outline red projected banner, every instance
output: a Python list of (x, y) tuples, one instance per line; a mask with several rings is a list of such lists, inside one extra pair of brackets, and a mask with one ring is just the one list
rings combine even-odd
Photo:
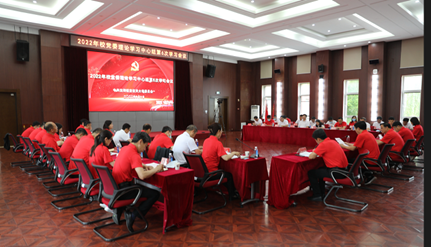
[(88, 76), (89, 108), (89, 112), (100, 111), (174, 111), (174, 105), (173, 61), (108, 53), (88, 51), (87, 54)]

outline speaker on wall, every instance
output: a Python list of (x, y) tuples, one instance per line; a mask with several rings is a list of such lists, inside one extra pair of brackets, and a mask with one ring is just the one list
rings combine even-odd
[(378, 64), (379, 63), (379, 59), (370, 59), (369, 62), (369, 64)]
[(16, 43), (16, 48), (17, 60), (20, 61), (29, 61), (29, 42), (24, 40), (17, 40)]
[(216, 66), (214, 65), (208, 64), (206, 68), (205, 75), (205, 76), (210, 78), (214, 78), (215, 74), (215, 72)]
[(324, 65), (322, 64), (320, 65), (318, 65), (318, 71), (319, 73), (323, 73), (324, 71)]
[(274, 69), (274, 73), (281, 73), (281, 70), (280, 69), (276, 69), (275, 71)]

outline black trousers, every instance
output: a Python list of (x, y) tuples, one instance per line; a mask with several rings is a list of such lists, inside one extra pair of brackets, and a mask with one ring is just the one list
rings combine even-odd
[[(235, 190), (236, 190), (234, 185), (233, 178), (232, 174), (228, 172), (224, 172), (224, 177), (227, 178), (227, 182), (222, 184), (228, 189), (229, 197), (232, 198), (235, 194)], [(220, 179), (221, 175), (222, 174), (217, 174), (219, 175), (215, 175), (210, 178), (209, 181), (217, 180)]]
[[(157, 191), (148, 188), (143, 186), (141, 186), (142, 190), (141, 198), (147, 198), (147, 200), (143, 202), (139, 205), (139, 209), (142, 215), (145, 216), (147, 212), (151, 209), (152, 205), (158, 200), (160, 193)], [(120, 199), (133, 199), (137, 197), (138, 191), (136, 190), (127, 193), (119, 198)], [(132, 185), (132, 183), (131, 183), (125, 182), (127, 183), (123, 183), (119, 184), (119, 188), (121, 189)]]
[[(310, 183), (311, 188), (313, 191), (313, 196), (324, 196), (325, 194), (325, 181), (323, 181), (323, 178), (332, 178), (331, 173), (331, 171), (335, 169), (340, 169), (338, 168), (331, 168), (323, 167), (321, 168), (308, 171), (308, 175)], [(338, 178), (344, 178), (346, 177), (337, 173), (334, 173), (334, 177), (337, 179)]]

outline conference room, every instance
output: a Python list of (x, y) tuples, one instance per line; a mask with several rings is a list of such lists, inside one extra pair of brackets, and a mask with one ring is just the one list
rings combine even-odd
[(349, 1), (343, 0), (265, 1), (150, 0), (130, 1), (92, 0), (0, 1), (0, 58), (2, 78), (0, 82), (0, 209), (0, 246), (7, 246), (294, 246), (424, 246), (424, 199), (425, 195), (424, 154), (425, 99), (424, 84), (424, 0)]

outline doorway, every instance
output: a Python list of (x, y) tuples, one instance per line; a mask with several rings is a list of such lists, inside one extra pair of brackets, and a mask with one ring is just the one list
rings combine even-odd
[[(3, 139), (6, 133), (10, 133), (14, 135), (15, 138), (19, 130), (18, 125), (19, 127), (18, 115), (18, 97), (16, 92), (5, 92), (0, 91), (0, 115), (2, 120), (0, 122), (0, 146), (4, 146), (4, 141)], [(13, 145), (11, 142), (11, 146)]]
[(229, 129), (228, 124), (228, 98), (226, 97), (220, 97), (210, 96), (209, 98), (208, 119), (208, 124), (212, 124), (212, 123), (216, 122), (220, 123), (222, 127), (224, 132)]

